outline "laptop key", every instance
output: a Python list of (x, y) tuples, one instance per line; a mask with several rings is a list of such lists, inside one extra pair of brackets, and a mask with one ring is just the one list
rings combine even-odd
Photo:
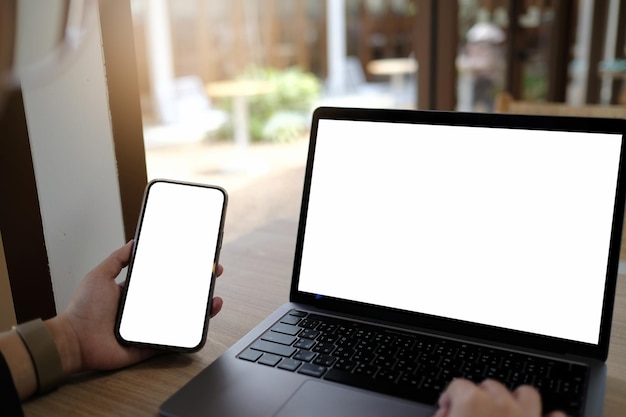
[(308, 329), (315, 329), (319, 323), (318, 321), (305, 318), (299, 323), (299, 326)]
[(372, 377), (374, 376), (378, 369), (376, 366), (369, 365), (364, 363), (361, 363), (355, 368), (354, 373), (357, 375)]
[(399, 378), (398, 382), (399, 384), (415, 388), (419, 387), (424, 377), (407, 373), (403, 373), (401, 377)]
[(291, 325), (295, 325), (299, 322), (301, 318), (297, 316), (291, 315), (287, 315), (282, 318), (281, 318), (280, 322), (283, 323)]
[(248, 361), (254, 362), (258, 360), (262, 355), (264, 353), (255, 350), (249, 349), (247, 349), (239, 355), (239, 358)]
[(265, 365), (271, 366), (275, 366), (281, 359), (281, 357), (276, 355), (266, 353), (262, 355), (262, 356), (258, 361), (258, 363)]
[(310, 339), (312, 340), (317, 338), (319, 336), (320, 332), (310, 329), (305, 329), (300, 335), (301, 338)]
[(263, 340), (277, 343), (289, 346), (298, 339), (294, 336), (292, 336), (272, 331), (267, 331), (260, 339)]
[(318, 357), (312, 362), (315, 364), (323, 366), (328, 367), (332, 366), (335, 361), (335, 359), (333, 356), (321, 354), (322, 355), (318, 355)]
[(294, 357), (294, 359), (306, 362), (310, 362), (316, 355), (316, 353), (310, 351), (304, 350), (300, 350)]
[(293, 336), (297, 335), (300, 331), (301, 327), (293, 325), (282, 323), (278, 323), (271, 328), (273, 331), (286, 334)]
[(260, 340), (258, 340), (249, 347), (252, 349), (277, 355), (285, 357), (290, 357), (295, 353), (297, 349), (289, 346), (282, 345), (277, 343)]
[[(292, 319), (281, 320), (238, 356), (242, 359), (274, 366), (293, 372), (297, 372), (416, 401), (434, 404), (445, 386), (455, 377), (465, 377), (478, 383), (487, 378), (499, 380), (513, 390), (522, 384), (531, 384), (538, 388), (545, 402), (546, 410), (562, 408), (574, 416), (580, 415), (588, 371), (586, 367), (445, 340), (419, 335), (404, 336), (396, 332), (376, 331), (372, 328), (337, 320), (324, 323), (323, 316), (302, 316), (295, 326)], [(277, 355), (283, 358), (276, 361)]]
[(566, 415), (577, 416), (580, 414), (581, 404), (578, 400), (570, 400), (558, 397), (546, 396), (542, 396), (542, 404), (543, 412), (548, 413), (559, 410), (565, 412)]
[(277, 367), (280, 369), (282, 369), (290, 371), (294, 371), (303, 363), (300, 361), (288, 358), (283, 358), (280, 362)]
[(352, 370), (357, 364), (358, 363), (344, 358), (339, 358), (341, 359), (338, 359), (334, 366), (334, 368), (344, 371), (348, 372)]
[(398, 371), (387, 369), (382, 369), (376, 374), (375, 378), (379, 380), (392, 383), (396, 381), (400, 375), (400, 372)]
[(313, 351), (323, 354), (329, 354), (335, 349), (334, 345), (329, 343), (319, 342), (313, 349)]
[(326, 372), (327, 368), (323, 366), (311, 364), (309, 363), (304, 363), (297, 372), (302, 374), (311, 376), (316, 377), (320, 377)]
[(368, 378), (363, 378), (358, 375), (336, 369), (329, 369), (327, 373), (324, 375), (324, 379), (335, 382), (355, 387), (369, 390), (429, 404), (435, 404), (439, 397), (439, 393), (431, 389), (420, 389), (416, 386), (408, 384), (399, 384)]

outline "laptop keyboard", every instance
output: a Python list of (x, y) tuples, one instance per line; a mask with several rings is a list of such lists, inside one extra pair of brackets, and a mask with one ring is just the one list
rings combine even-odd
[(264, 334), (238, 355), (240, 359), (374, 391), (434, 405), (447, 385), (453, 378), (462, 377), (478, 382), (488, 378), (499, 380), (512, 390), (522, 384), (534, 385), (541, 393), (544, 413), (557, 409), (565, 411), (570, 416), (580, 416), (588, 371), (585, 366), (563, 362), (428, 336), (388, 329), (304, 312), (292, 309)]

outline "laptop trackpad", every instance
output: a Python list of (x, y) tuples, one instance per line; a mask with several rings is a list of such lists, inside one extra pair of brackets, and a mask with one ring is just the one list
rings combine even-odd
[(317, 417), (321, 416), (330, 417), (344, 417), (349, 414), (361, 417), (379, 417), (383, 415), (391, 415), (395, 417), (408, 416), (413, 417), (432, 416), (436, 410), (434, 407), (403, 400), (327, 383), (320, 382), (315, 380), (305, 382), (292, 396), (275, 415), (275, 417)]

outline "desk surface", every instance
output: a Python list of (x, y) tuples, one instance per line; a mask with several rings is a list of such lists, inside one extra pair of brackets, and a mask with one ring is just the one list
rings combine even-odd
[[(76, 378), (48, 395), (28, 401), (24, 406), (26, 416), (84, 415), (129, 416), (157, 416), (159, 405), (208, 365), (265, 317), (288, 299), (289, 285), (296, 231), (296, 221), (277, 221), (225, 245), (221, 257), (221, 262), (225, 267), (224, 275), (219, 280), (215, 292), (225, 299), (225, 309), (210, 323), (207, 345), (200, 351), (191, 355), (175, 354), (164, 355), (126, 369), (114, 372), (90, 374)], [(614, 324), (608, 366), (607, 390), (605, 416), (610, 417), (621, 416), (626, 408), (626, 276), (620, 276), (614, 316)]]

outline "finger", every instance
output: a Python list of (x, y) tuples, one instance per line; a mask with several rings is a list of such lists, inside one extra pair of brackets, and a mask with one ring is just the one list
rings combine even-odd
[(461, 378), (457, 378), (452, 381), (444, 391), (441, 395), (448, 397), (457, 395), (462, 392), (472, 391), (477, 388), (476, 384), (466, 379)]
[(510, 392), (507, 387), (505, 387), (502, 383), (497, 381), (494, 379), (485, 379), (484, 381), (480, 383), (480, 387), (489, 392), (496, 394), (500, 394), (505, 393), (509, 394)]
[(457, 400), (461, 397), (476, 390), (477, 386), (472, 382), (466, 379), (459, 378), (453, 380), (439, 397), (438, 404), (441, 408), (449, 409), (453, 401)]
[(552, 412), (547, 414), (543, 417), (567, 417), (567, 416), (564, 412), (560, 411), (554, 411)]
[(219, 277), (223, 272), (224, 270), (223, 266), (220, 264), (218, 264), (217, 267), (216, 275)]
[(211, 311), (210, 313), (210, 317), (214, 317), (216, 315), (221, 311), (223, 304), (223, 299), (220, 297), (214, 297), (212, 301)]
[(445, 406), (440, 406), (438, 410), (436, 412), (432, 417), (446, 417), (448, 414), (449, 408), (446, 404)]
[(123, 347), (126, 351), (130, 361), (134, 363), (143, 361), (152, 357), (166, 353), (165, 350), (152, 349), (148, 348), (130, 347)]
[(495, 380), (491, 379), (487, 379), (480, 383), (481, 388), (482, 388), (488, 392), (493, 396), (502, 397), (511, 395), (511, 392), (501, 383)]
[(542, 410), (541, 398), (539, 392), (534, 388), (528, 385), (522, 385), (517, 388), (513, 393), (514, 398), (517, 400), (520, 405), (520, 407), (524, 412), (526, 416), (533, 416), (540, 415)]
[(93, 270), (92, 272), (98, 275), (104, 275), (109, 278), (114, 279), (118, 276), (122, 269), (128, 265), (134, 241), (132, 240), (112, 253)]

